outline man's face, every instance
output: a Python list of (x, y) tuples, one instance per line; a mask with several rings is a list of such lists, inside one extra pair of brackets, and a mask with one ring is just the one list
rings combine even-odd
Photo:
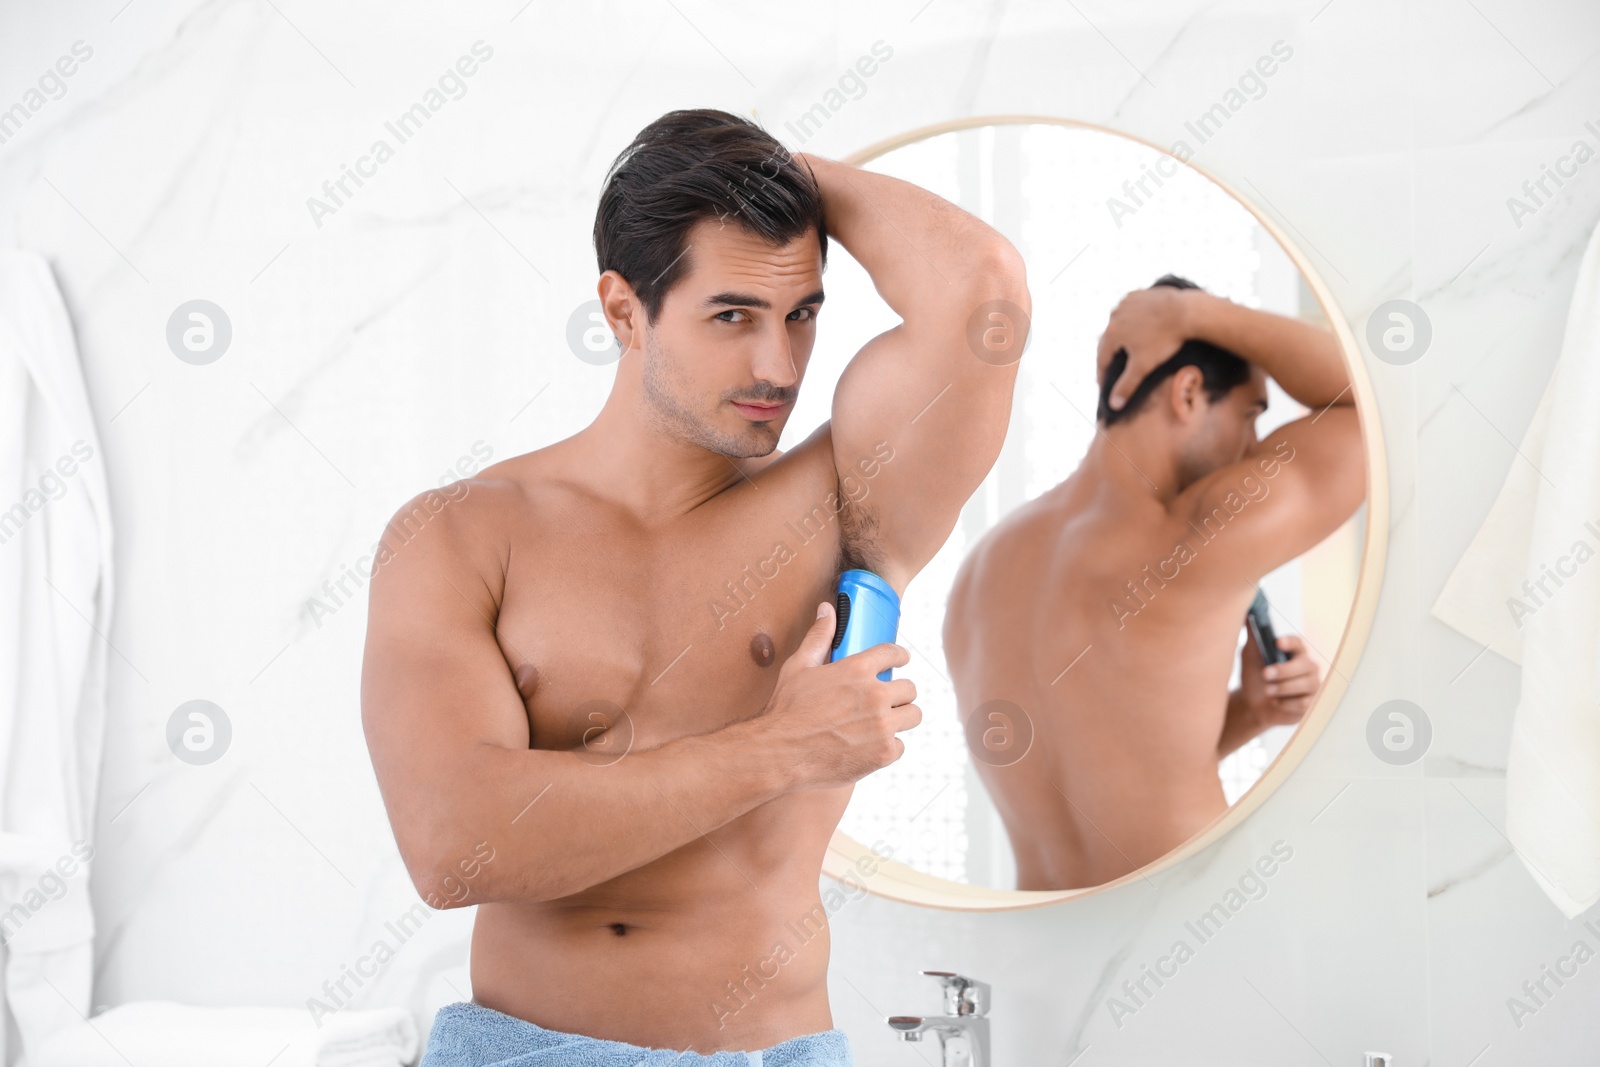
[(746, 231), (732, 219), (706, 218), (689, 230), (684, 257), (689, 269), (664, 297), (656, 322), (646, 329), (643, 387), (651, 412), (668, 430), (704, 448), (734, 458), (765, 456), (774, 450), (793, 406), (815, 339), (816, 317), (822, 301), (821, 254), (815, 230), (779, 248)]
[(1226, 465), (1237, 462), (1257, 443), (1256, 420), (1268, 406), (1266, 376), (1259, 367), (1252, 366), (1249, 380), (1234, 388), (1213, 403), (1201, 391), (1202, 413), (1194, 422), (1192, 430), (1180, 446), (1180, 480), (1185, 486)]

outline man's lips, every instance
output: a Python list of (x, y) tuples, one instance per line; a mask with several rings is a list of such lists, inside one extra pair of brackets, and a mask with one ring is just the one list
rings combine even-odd
[(743, 402), (732, 402), (734, 407), (745, 417), (753, 421), (767, 421), (777, 416), (787, 405), (786, 403), (760, 402), (747, 403)]

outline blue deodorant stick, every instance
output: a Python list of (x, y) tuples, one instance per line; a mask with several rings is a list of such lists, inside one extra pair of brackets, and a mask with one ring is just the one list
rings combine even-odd
[[(883, 643), (892, 643), (895, 639), (900, 611), (900, 599), (884, 579), (870, 571), (855, 569), (841, 573), (836, 589), (836, 630), (833, 641), (830, 662)], [(876, 675), (881, 681), (891, 681), (892, 670), (885, 670)]]

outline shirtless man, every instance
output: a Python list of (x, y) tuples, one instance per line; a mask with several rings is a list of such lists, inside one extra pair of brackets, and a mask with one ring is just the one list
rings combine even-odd
[[(842, 568), (870, 568), (900, 593), (943, 543), (1003, 442), (1030, 301), (1020, 254), (983, 222), (912, 184), (809, 155), (795, 156), (742, 117), (706, 110), (669, 113), (643, 130), (609, 173), (594, 225), (602, 313), (623, 351), (610, 395), (591, 425), (568, 439), (488, 467), (440, 509), (417, 497), (390, 522), (371, 590), (361, 701), (368, 744), (399, 849), (419, 893), (436, 906), (478, 905), (471, 951), (472, 1004), (449, 1005), (436, 1020), (426, 1063), (478, 1063), (551, 1047), (551, 1064), (592, 1038), (702, 1054), (786, 1044), (784, 1063), (848, 1063), (848, 1048), (832, 1024), (825, 980), (829, 949), (819, 883), (825, 850), (857, 780), (903, 754), (898, 733), (921, 721), (911, 680), (873, 677), (910, 661), (902, 647), (886, 643), (830, 665), (833, 584)], [(813, 350), (829, 234), (860, 263), (902, 323), (865, 343), (834, 392), (831, 419), (786, 454), (775, 450)], [(988, 325), (982, 349), (968, 343), (973, 321)], [(512, 1023), (514, 1048), (489, 1032)]]
[[(1266, 670), (1250, 641), (1241, 655), (1242, 687), (1230, 693), (1227, 685), (1243, 621), (1260, 577), (1308, 550), (1349, 518), (1364, 497), (1363, 447), (1346, 369), (1332, 333), (1293, 319), (1244, 308), (1171, 277), (1123, 298), (1100, 342), (1098, 432), (1078, 469), (1064, 482), (1012, 512), (975, 546), (958, 573), (945, 616), (945, 651), (975, 762), (1009, 832), (1021, 889), (1062, 889), (1102, 884), (1144, 866), (1187, 840), (1226, 810), (1217, 760), (1271, 724), (1296, 722), (1308, 708), (1320, 678), (1300, 638), (1278, 639), (1293, 658)], [(1267, 407), (1266, 375), (1311, 411), (1258, 441), (1254, 420)]]

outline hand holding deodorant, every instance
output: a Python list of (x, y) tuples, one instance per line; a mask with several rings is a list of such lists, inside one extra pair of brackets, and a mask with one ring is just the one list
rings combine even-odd
[[(896, 637), (900, 606), (899, 597), (884, 579), (869, 571), (856, 569), (841, 573), (836, 589), (836, 630), (833, 641), (830, 662), (883, 643), (892, 643)], [(885, 670), (876, 675), (881, 681), (891, 681), (892, 670)]]

